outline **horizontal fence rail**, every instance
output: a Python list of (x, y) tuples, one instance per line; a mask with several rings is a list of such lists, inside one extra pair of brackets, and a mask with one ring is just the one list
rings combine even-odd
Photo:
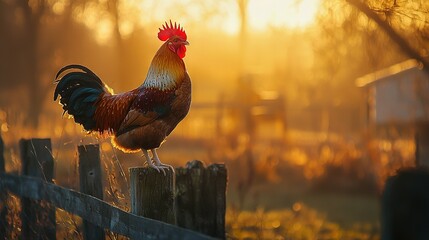
[(25, 197), (35, 200), (44, 200), (59, 208), (76, 215), (100, 227), (108, 229), (113, 232), (121, 235), (135, 239), (214, 239), (214, 238), (166, 223), (138, 216), (134, 214), (126, 212), (120, 209), (94, 197), (41, 180), (37, 178), (26, 176), (18, 176), (10, 174), (0, 173), (0, 192), (8, 191), (21, 197)]

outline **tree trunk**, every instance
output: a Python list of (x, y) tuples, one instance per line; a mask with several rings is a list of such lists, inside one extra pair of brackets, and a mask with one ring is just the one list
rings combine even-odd
[(32, 9), (29, 5), (28, 1), (20, 1), (21, 7), (23, 9), (25, 22), (25, 36), (22, 43), (25, 50), (24, 55), (26, 58), (25, 68), (28, 85), (28, 106), (27, 117), (24, 123), (28, 126), (33, 128), (37, 128), (39, 124), (39, 116), (42, 109), (43, 99), (41, 91), (42, 91), (42, 85), (39, 79), (39, 66), (37, 57), (38, 55), (38, 44), (39, 36), (38, 36), (40, 17), (44, 10), (44, 4), (40, 4), (37, 9)]

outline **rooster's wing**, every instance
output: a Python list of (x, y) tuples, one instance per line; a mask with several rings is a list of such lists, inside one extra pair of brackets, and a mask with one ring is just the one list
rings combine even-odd
[(171, 105), (176, 97), (175, 90), (162, 90), (154, 88), (142, 88), (141, 90), (134, 100), (130, 108), (130, 110), (125, 117), (115, 135), (119, 136), (136, 128), (144, 126), (160, 118), (168, 116), (171, 112)]

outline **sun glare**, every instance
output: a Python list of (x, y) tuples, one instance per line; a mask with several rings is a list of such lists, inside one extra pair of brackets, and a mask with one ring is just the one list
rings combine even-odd
[(263, 30), (269, 27), (303, 28), (307, 27), (314, 22), (320, 0), (268, 0), (262, 1), (254, 0), (249, 2), (248, 10), (249, 12), (249, 25), (256, 30)]
[[(184, 25), (190, 25), (201, 26), (218, 31), (222, 31), (228, 34), (235, 35), (240, 31), (240, 19), (238, 5), (236, 0), (224, 1), (210, 1), (202, 3), (194, 0), (170, 1), (172, 0), (128, 0), (123, 5), (129, 9), (138, 8), (140, 12), (146, 14), (139, 14), (140, 23), (147, 27), (164, 21), (169, 19), (178, 20)], [(248, 29), (251, 31), (263, 31), (273, 27), (278, 28), (301, 29), (307, 28), (314, 22), (321, 0), (248, 0), (247, 11)], [(109, 41), (113, 32), (111, 18), (100, 12), (95, 3), (89, 3), (83, 9), (75, 12), (76, 18), (95, 30), (97, 42), (104, 43)], [(120, 32), (125, 36), (131, 34), (134, 29), (134, 25), (124, 17), (120, 25)], [(63, 11), (64, 3), (61, 1), (53, 6), (53, 11), (59, 14)]]
[[(172, 5), (170, 0), (147, 0), (140, 3), (141, 11), (151, 9), (150, 14), (145, 14), (142, 18), (142, 22), (145, 24), (155, 21), (163, 21), (166, 19), (181, 19), (181, 22), (200, 20), (204, 21), (205, 26), (213, 29), (217, 28), (229, 34), (238, 34), (240, 26), (238, 5), (236, 1), (221, 1), (217, 2), (213, 5), (207, 4), (209, 6), (218, 8), (215, 14), (211, 14), (209, 19), (204, 19), (204, 15), (203, 10), (196, 7), (189, 7), (191, 0), (180, 2)], [(314, 22), (320, 4), (320, 0), (267, 0), (263, 1), (257, 0), (249, 0), (247, 8), (247, 17), (250, 30), (262, 31), (270, 27), (287, 28), (306, 28)], [(180, 9), (187, 8), (187, 11), (174, 11), (174, 9)], [(180, 3), (188, 3), (183, 5)]]

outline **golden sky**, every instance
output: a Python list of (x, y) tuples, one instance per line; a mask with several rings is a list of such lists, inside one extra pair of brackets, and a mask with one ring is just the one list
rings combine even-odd
[[(141, 2), (139, 5), (142, 11), (149, 9), (154, 10), (147, 14), (141, 15), (141, 20), (146, 23), (156, 21), (161, 21), (171, 18), (179, 18), (185, 21), (193, 21), (203, 18), (205, 13), (210, 10), (202, 8), (208, 8), (210, 9), (217, 8), (216, 13), (210, 15), (212, 27), (218, 27), (228, 33), (233, 34), (238, 32), (240, 26), (237, 3), (238, 2), (233, 0), (215, 1), (211, 1), (212, 3), (197, 4), (192, 0), (177, 1), (165, 0), (147, 0)], [(250, 28), (254, 30), (263, 30), (269, 27), (303, 28), (313, 23), (318, 8), (321, 0), (249, 0), (248, 5), (248, 19)], [(175, 9), (182, 9), (187, 9), (184, 15), (182, 11), (175, 11)]]
[[(140, 24), (146, 28), (149, 32), (156, 32), (159, 24), (170, 19), (179, 22), (184, 26), (190, 28), (204, 27), (218, 31), (219, 30), (223, 31), (228, 34), (234, 35), (238, 33), (240, 28), (240, 20), (237, 0), (224, 0), (220, 1), (212, 0), (203, 1), (189, 0), (128, 0), (123, 2), (119, 9), (122, 17), (120, 28), (122, 35), (125, 37), (132, 32), (136, 24)], [(248, 12), (248, 25), (250, 31), (263, 31), (270, 27), (294, 29), (301, 29), (310, 26), (314, 22), (321, 0), (249, 0), (247, 8)], [(108, 15), (99, 10), (96, 4), (86, 4), (84, 11), (77, 11), (76, 18), (95, 30), (97, 40), (101, 43), (107, 43), (112, 33), (112, 22)], [(54, 11), (61, 13), (61, 0), (54, 7)]]

